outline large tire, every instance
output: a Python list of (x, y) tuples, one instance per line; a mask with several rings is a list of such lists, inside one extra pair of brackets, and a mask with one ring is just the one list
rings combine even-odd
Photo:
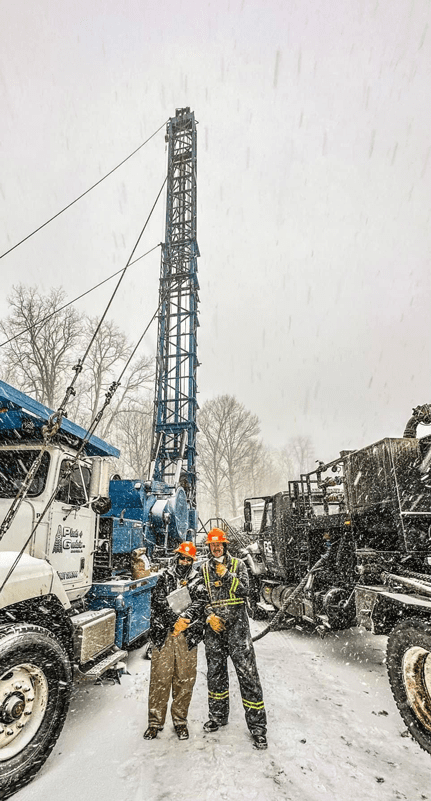
[(431, 625), (423, 620), (415, 618), (398, 623), (389, 636), (387, 646), (387, 667), (391, 689), (397, 706), (403, 720), (412, 736), (425, 751), (431, 754)]
[(72, 680), (72, 673), (69, 659), (61, 646), (43, 627), (27, 624), (0, 627), (0, 799), (6, 799), (30, 781), (45, 762), (53, 748), (63, 727), (69, 705)]

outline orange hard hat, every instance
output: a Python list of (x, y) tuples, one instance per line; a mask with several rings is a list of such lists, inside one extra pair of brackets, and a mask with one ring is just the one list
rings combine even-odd
[(191, 558), (194, 560), (196, 559), (196, 554), (197, 550), (195, 546), (192, 542), (186, 541), (181, 543), (175, 552)]
[(218, 528), (214, 528), (209, 531), (207, 537), (206, 544), (217, 543), (228, 543), (229, 541), (226, 536), (226, 533), (222, 530)]

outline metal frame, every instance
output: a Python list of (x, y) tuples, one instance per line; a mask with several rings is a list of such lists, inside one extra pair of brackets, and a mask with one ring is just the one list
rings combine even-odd
[(196, 436), (197, 394), (196, 373), (198, 364), (197, 355), (198, 299), (197, 259), (199, 252), (196, 237), (197, 199), (196, 186), (196, 124), (193, 112), (188, 108), (176, 109), (176, 116), (167, 122), (168, 162), (167, 197), (165, 240), (162, 250), (160, 281), (160, 306), (158, 322), (158, 338), (152, 454), (153, 478), (174, 487), (180, 484), (185, 490), (191, 508), (196, 508)]

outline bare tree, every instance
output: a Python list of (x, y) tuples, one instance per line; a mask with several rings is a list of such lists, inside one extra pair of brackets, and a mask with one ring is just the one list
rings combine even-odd
[(198, 451), (199, 457), (198, 461), (199, 477), (202, 488), (212, 500), (215, 517), (221, 516), (221, 503), (225, 495), (227, 487), (223, 448), (222, 434), (226, 421), (226, 410), (220, 397), (205, 402), (199, 413), (198, 420)]
[[(61, 288), (54, 288), (45, 296), (34, 287), (16, 286), (8, 300), (12, 312), (0, 325), (0, 329), (8, 342), (3, 348), (2, 359), (5, 378), (50, 407), (55, 408), (63, 397), (66, 387), (73, 377), (72, 366), (86, 351), (97, 325), (97, 319), (82, 316), (72, 306), (57, 312), (64, 304), (65, 294)], [(76, 394), (67, 410), (70, 417), (86, 427), (101, 407), (111, 383), (119, 377), (133, 349), (126, 336), (113, 322), (105, 321), (97, 332), (75, 387)], [(142, 356), (134, 359), (122, 377), (120, 385), (107, 408), (96, 433), (103, 438), (125, 436), (126, 422), (120, 419), (126, 414), (143, 411), (144, 395), (154, 377), (153, 358)], [(119, 430), (114, 429), (119, 422)]]
[[(113, 381), (119, 377), (132, 351), (132, 347), (124, 333), (111, 321), (104, 321), (97, 333), (87, 358), (83, 377), (85, 397), (84, 404), (88, 411), (89, 418), (92, 419), (100, 408), (105, 399), (105, 395)], [(111, 435), (120, 416), (142, 409), (142, 391), (149, 389), (154, 377), (154, 359), (143, 355), (132, 361), (121, 380), (120, 384), (101, 421), (99, 435), (105, 438)], [(97, 319), (86, 317), (84, 336), (89, 341), (98, 324)], [(124, 422), (120, 422), (121, 431)]]
[(142, 478), (147, 478), (150, 458), (152, 425), (153, 419), (153, 401), (148, 397), (143, 397), (139, 399), (139, 408), (122, 412), (117, 416), (116, 427), (119, 438), (118, 443), (121, 450), (121, 457), (120, 462), (122, 471), (125, 476)]
[(270, 495), (287, 488), (287, 481), (284, 481), (284, 477), (279, 463), (278, 452), (269, 448), (260, 440), (251, 447), (249, 456), (245, 465), (243, 486), (241, 486), (242, 493), (242, 497), (257, 497), (266, 495)]
[(220, 398), (226, 410), (227, 423), (222, 434), (222, 438), (226, 471), (230, 497), (231, 511), (233, 517), (237, 516), (237, 493), (236, 486), (241, 475), (241, 471), (249, 464), (256, 446), (256, 438), (260, 432), (259, 419), (245, 408), (235, 397), (226, 395)]
[(7, 379), (51, 408), (55, 407), (64, 394), (66, 381), (72, 379), (72, 374), (65, 380), (63, 375), (70, 370), (76, 358), (76, 351), (80, 338), (82, 327), (81, 316), (72, 306), (57, 312), (64, 302), (66, 296), (61, 288), (52, 288), (47, 296), (41, 295), (35, 287), (29, 287), (21, 284), (14, 287), (8, 301), (12, 313), (4, 321), (0, 321), (0, 329), (6, 340), (12, 340), (3, 346), (2, 357), (3, 365)]
[(266, 450), (262, 440), (256, 440), (251, 443), (244, 463), (240, 481), (237, 487), (238, 493), (238, 497), (242, 498), (260, 495), (263, 481), (263, 464), (265, 460)]
[(295, 473), (295, 467), (293, 461), (292, 449), (287, 444), (278, 450), (276, 456), (281, 479), (284, 488), (287, 488), (289, 481), (298, 477)]
[(314, 465), (313, 445), (309, 436), (294, 436), (282, 449), (269, 449), (259, 437), (259, 420), (233, 396), (223, 395), (206, 402), (199, 413), (198, 422), (199, 428), (198, 443), (199, 465), (199, 507), (213, 515), (236, 520), (244, 498), (270, 495), (287, 490), (289, 480), (298, 478), (300, 473), (311, 470)]
[(238, 486), (244, 484), (243, 474), (252, 462), (252, 454), (257, 445), (257, 437), (259, 433), (259, 419), (250, 412), (233, 396), (223, 395), (206, 402), (199, 413), (198, 424), (200, 432), (198, 449), (199, 455), (199, 474), (206, 490), (212, 496), (216, 515), (220, 515), (221, 501), (228, 498), (232, 517), (237, 515)]
[(314, 466), (314, 449), (310, 436), (298, 435), (297, 436), (291, 437), (287, 447), (290, 454), (294, 469), (295, 474), (295, 478), (299, 478), (300, 474), (308, 472), (312, 470)]

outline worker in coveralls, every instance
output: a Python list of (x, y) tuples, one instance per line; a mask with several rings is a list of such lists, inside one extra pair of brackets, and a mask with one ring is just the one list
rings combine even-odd
[(227, 660), (230, 655), (238, 677), (247, 725), (252, 736), (256, 748), (263, 749), (267, 747), (266, 730), (267, 723), (261, 684), (258, 673), (245, 602), (249, 589), (247, 570), (242, 560), (234, 558), (227, 552), (228, 541), (224, 532), (215, 527), (209, 533), (206, 541), (211, 553), (210, 559), (204, 563), (201, 569), (209, 597), (207, 612), (205, 635), (205, 648), (207, 664), (209, 719), (204, 725), (205, 732), (216, 732), (219, 727), (227, 724), (229, 712), (229, 682)]
[[(203, 625), (202, 618), (208, 598), (202, 579), (194, 568), (194, 562), (196, 558), (196, 548), (192, 542), (184, 542), (175, 551), (176, 555), (171, 566), (162, 573), (152, 591), (151, 606), (150, 637), (153, 644), (148, 705), (148, 727), (143, 736), (146, 740), (154, 739), (164, 726), (169, 698), (172, 689), (171, 715), (176, 733), (180, 740), (188, 739), (187, 716), (197, 672), (197, 644), (203, 637)], [(186, 609), (180, 613), (174, 612), (169, 603), (169, 594), (182, 587), (187, 587), (190, 600)]]

